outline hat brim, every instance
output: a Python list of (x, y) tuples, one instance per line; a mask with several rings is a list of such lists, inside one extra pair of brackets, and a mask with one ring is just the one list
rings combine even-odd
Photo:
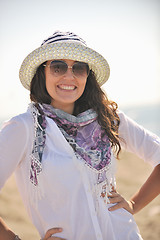
[(30, 88), (30, 84), (35, 74), (38, 67), (44, 62), (49, 60), (58, 59), (68, 59), (76, 61), (80, 61), (88, 63), (90, 69), (95, 73), (96, 79), (100, 86), (101, 86), (108, 80), (110, 72), (110, 69), (108, 64), (105, 58), (97, 52), (90, 48), (86, 46), (76, 42), (66, 42), (62, 41), (64, 42), (59, 42), (53, 43), (46, 45), (44, 45), (36, 49), (27, 56), (24, 60), (20, 68), (19, 75), (20, 80), (22, 84), (25, 88), (29, 90)]

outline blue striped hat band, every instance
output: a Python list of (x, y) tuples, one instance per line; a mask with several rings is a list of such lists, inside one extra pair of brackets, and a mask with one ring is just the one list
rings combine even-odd
[(56, 31), (54, 34), (45, 40), (43, 42), (41, 45), (42, 46), (48, 44), (49, 44), (57, 42), (67, 41), (71, 42), (69, 41), (75, 42), (75, 41), (80, 43), (86, 46), (86, 42), (81, 38), (77, 35), (72, 32), (64, 32)]

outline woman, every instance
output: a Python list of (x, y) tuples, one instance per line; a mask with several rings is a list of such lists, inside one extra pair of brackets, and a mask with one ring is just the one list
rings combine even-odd
[[(120, 240), (138, 240), (142, 239), (132, 215), (140, 210), (159, 194), (160, 188), (160, 141), (157, 137), (150, 134), (128, 118), (123, 113), (118, 111), (116, 103), (109, 101), (100, 87), (109, 78), (109, 67), (107, 61), (97, 52), (87, 47), (84, 41), (75, 34), (68, 32), (56, 32), (42, 43), (41, 47), (29, 54), (23, 62), (20, 71), (20, 79), (24, 87), (30, 90), (30, 95), (32, 102), (27, 112), (13, 118), (5, 124), (1, 132), (0, 141), (0, 183), (2, 187), (9, 176), (15, 170), (18, 187), (27, 210), (42, 239), (46, 240), (55, 239), (80, 240), (88, 239), (93, 240), (111, 239)], [(129, 202), (116, 192), (115, 175), (116, 160), (122, 147), (136, 154), (152, 164), (154, 168), (149, 178)], [(1, 220), (0, 229), (0, 239), (19, 239)]]

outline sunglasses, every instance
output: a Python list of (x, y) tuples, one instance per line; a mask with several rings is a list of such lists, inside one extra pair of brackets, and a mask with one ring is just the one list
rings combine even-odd
[(47, 66), (50, 67), (50, 71), (54, 76), (58, 77), (63, 75), (67, 72), (68, 68), (72, 69), (72, 72), (75, 77), (79, 78), (83, 78), (89, 75), (89, 70), (90, 72), (88, 64), (83, 62), (75, 62), (72, 66), (68, 66), (66, 62), (59, 60), (53, 60), (55, 61), (51, 61), (50, 64), (43, 64), (43, 66)]

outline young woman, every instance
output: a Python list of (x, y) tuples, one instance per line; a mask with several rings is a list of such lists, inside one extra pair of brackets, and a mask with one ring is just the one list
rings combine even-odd
[[(110, 102), (100, 87), (109, 78), (109, 67), (107, 61), (97, 52), (87, 47), (85, 42), (78, 36), (70, 32), (56, 32), (43, 42), (41, 46), (26, 57), (20, 69), (20, 79), (24, 87), (30, 90), (31, 103), (26, 113), (17, 116), (5, 123), (0, 136), (0, 187), (2, 187), (9, 176), (15, 171), (17, 184), (26, 208), (31, 219), (43, 240), (57, 239), (78, 240), (88, 239), (93, 240), (138, 240), (142, 239), (136, 224), (132, 215), (140, 210), (159, 194), (160, 190), (160, 142), (159, 138), (149, 133), (118, 110), (115, 102)], [(115, 172), (116, 160), (120, 152), (122, 147), (136, 154), (153, 165), (153, 171), (140, 190), (128, 202), (116, 191)], [(14, 232), (7, 227), (1, 219), (0, 226), (0, 239), (7, 240), (19, 239)]]

